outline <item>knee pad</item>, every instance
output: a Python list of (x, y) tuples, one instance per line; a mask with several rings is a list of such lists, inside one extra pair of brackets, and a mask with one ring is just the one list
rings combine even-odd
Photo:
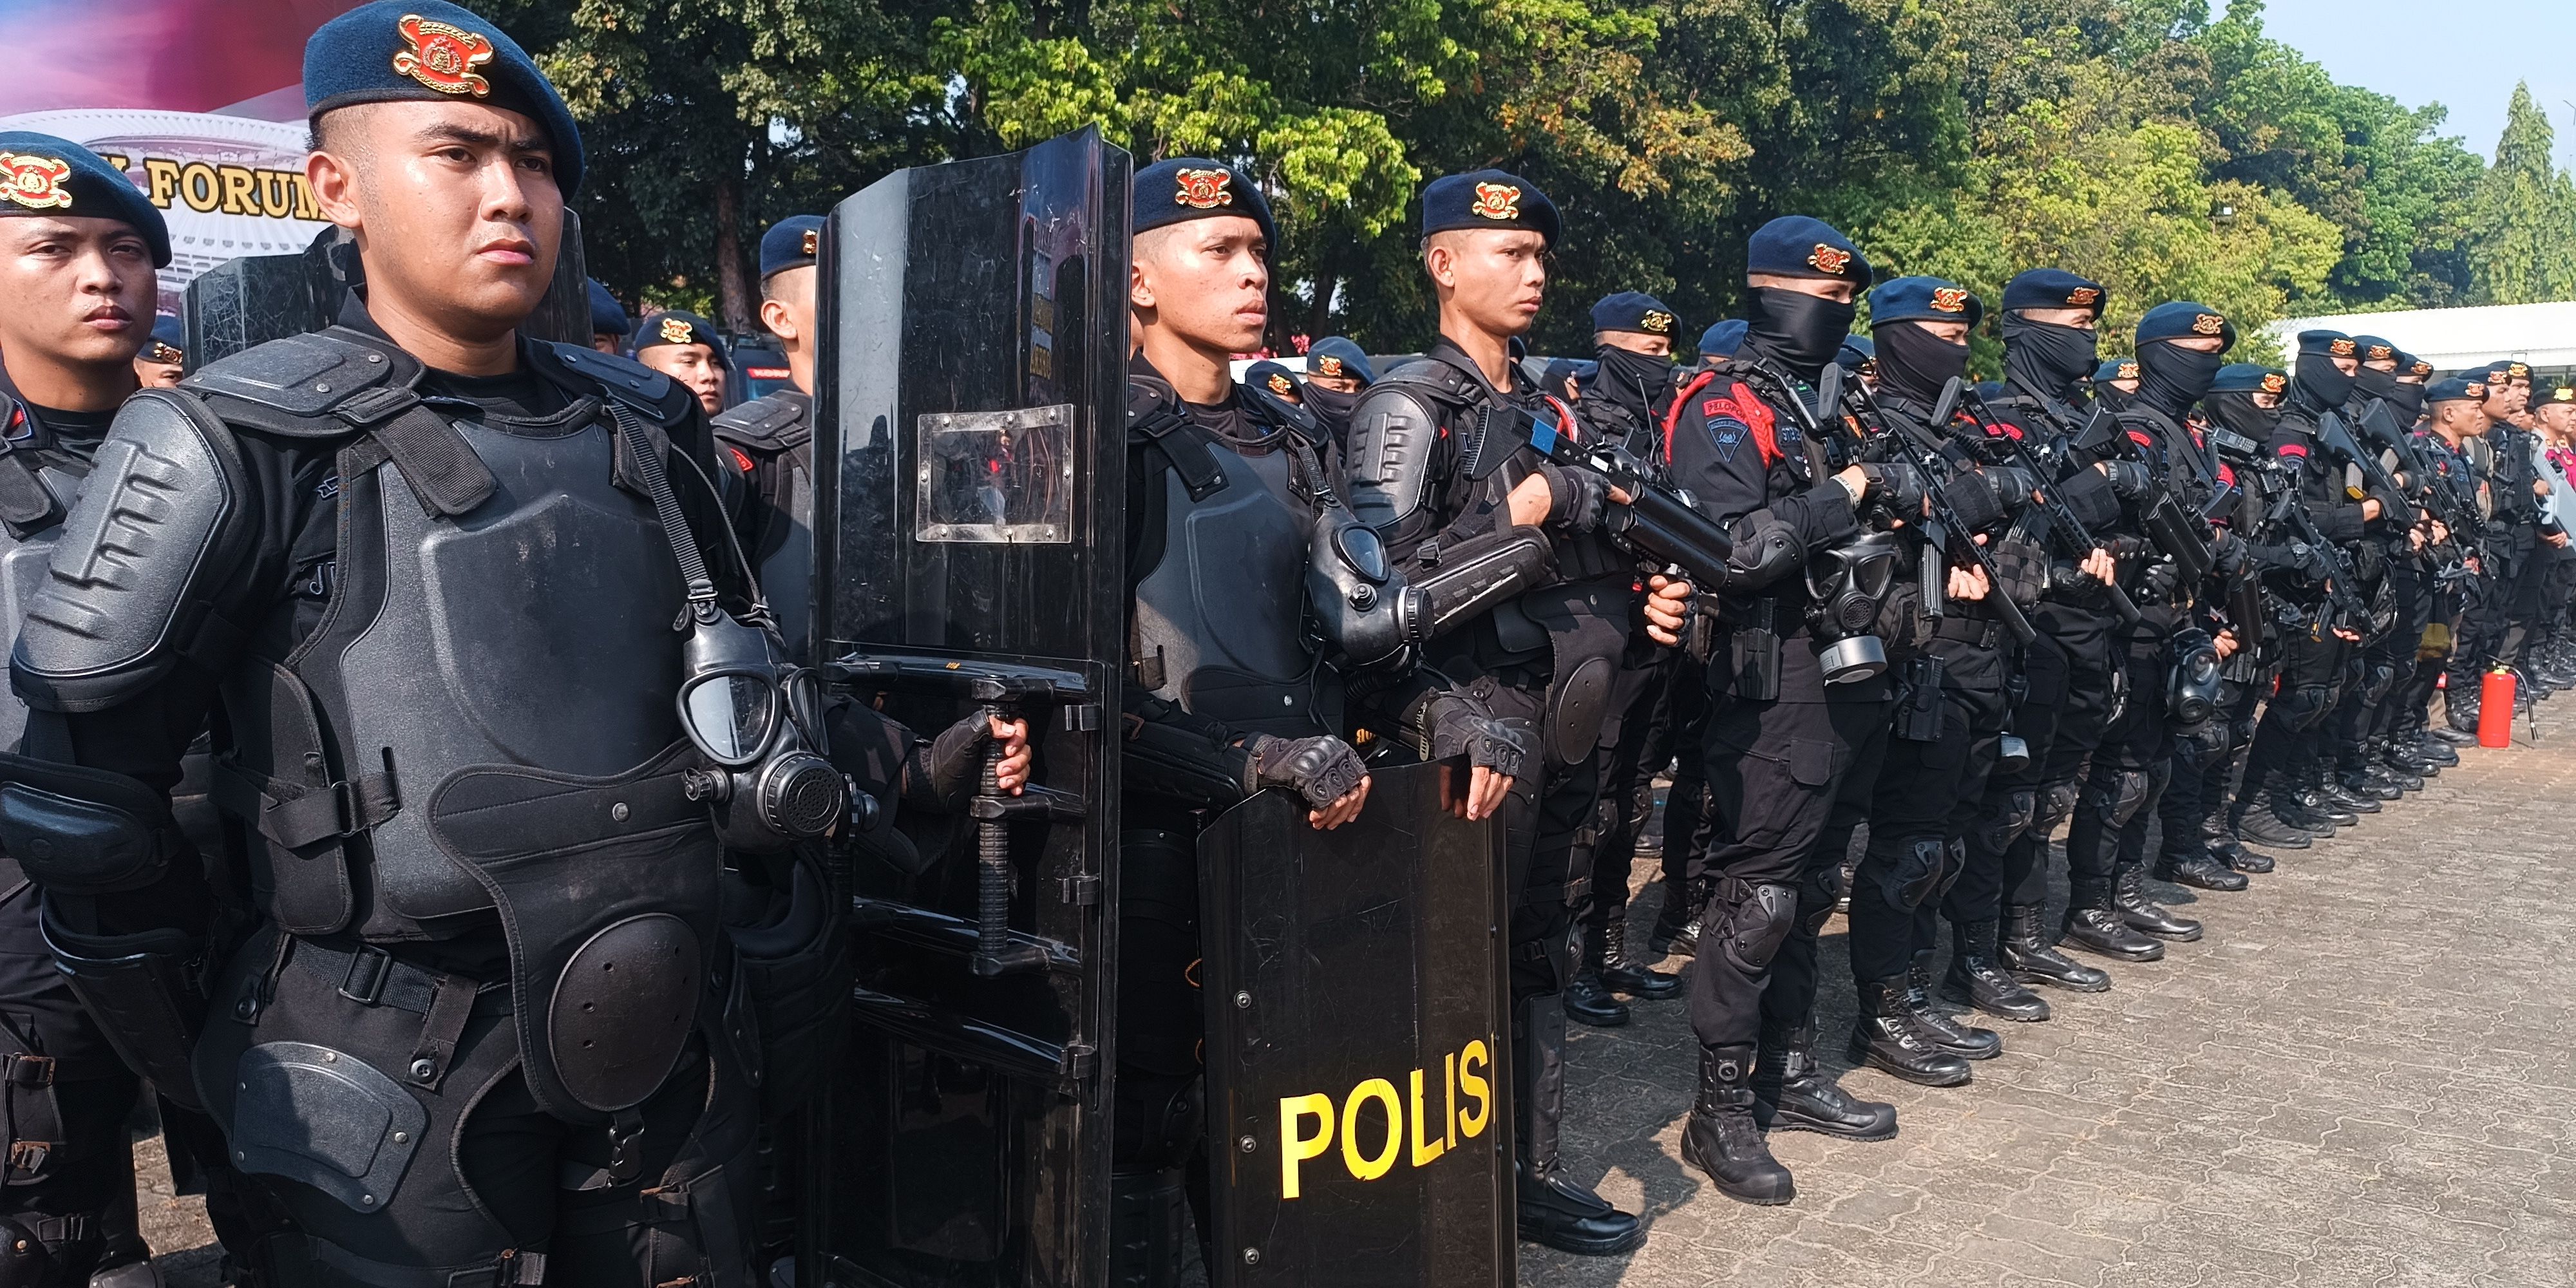
[(1943, 874), (1932, 897), (1936, 899), (1945, 899), (1963, 874), (1966, 865), (1967, 849), (1964, 837), (1948, 838), (1944, 844), (1946, 853)]
[(2148, 798), (2150, 787), (2148, 773), (2143, 770), (2122, 770), (2113, 775), (2109, 783), (2086, 786), (2084, 803), (2099, 814), (2107, 826), (2115, 828), (2126, 825)]
[(2372, 668), (2368, 677), (2364, 695), (2369, 702), (2375, 704), (2385, 699), (2394, 686), (2397, 678), (2397, 669), (2393, 664), (2383, 663)]
[(2043, 839), (2071, 814), (2078, 800), (2079, 790), (2075, 783), (2069, 781), (2049, 784), (2035, 795), (2033, 813), (2025, 829), (2026, 834)]
[(1726, 905), (1721, 934), (1726, 956), (1741, 969), (1756, 972), (1766, 969), (1796, 922), (1797, 896), (1794, 887), (1781, 884), (1747, 882), (1730, 878), (1720, 893)]
[(2028, 830), (2036, 813), (2038, 795), (2031, 788), (2014, 789), (1979, 818), (1979, 841), (1989, 852), (2000, 853), (2008, 849), (2012, 842)]
[(2311, 729), (2331, 710), (2333, 702), (2333, 689), (2326, 685), (2300, 685), (2290, 690), (2281, 700), (2282, 715), (2294, 729), (2303, 733)]
[(1818, 934), (1829, 920), (1846, 891), (1845, 873), (1840, 864), (1823, 864), (1812, 871), (1801, 885), (1798, 929), (1811, 936)]
[(1941, 837), (1919, 836), (1907, 839), (1893, 862), (1875, 873), (1882, 895), (1891, 906), (1909, 911), (1918, 908), (1938, 890), (1949, 861), (1949, 849)]

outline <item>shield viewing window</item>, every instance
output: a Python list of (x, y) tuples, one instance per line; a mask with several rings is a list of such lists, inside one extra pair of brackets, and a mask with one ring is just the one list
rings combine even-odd
[(926, 413), (918, 418), (916, 540), (997, 544), (1069, 542), (1072, 538), (1073, 407), (1060, 404), (1012, 411)]

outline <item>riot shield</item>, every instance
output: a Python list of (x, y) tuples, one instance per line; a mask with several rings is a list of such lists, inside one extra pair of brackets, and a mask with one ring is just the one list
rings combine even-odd
[[(337, 322), (349, 292), (364, 281), (355, 241), (347, 229), (327, 226), (303, 252), (293, 255), (239, 257), (211, 268), (190, 282), (183, 293), (182, 322), (186, 336), (184, 369), (190, 374), (207, 364), (270, 340), (318, 331)], [(534, 338), (588, 346), (591, 334), (581, 228), (578, 214), (566, 209), (562, 248), (549, 289), (521, 329)]]
[(814, 530), (817, 561), (811, 647), (838, 691), (931, 734), (981, 707), (1028, 717), (1037, 752), (1033, 785), (1020, 798), (981, 793), (965, 821), (902, 816), (925, 867), (916, 874), (857, 858), (848, 874), (858, 975), (852, 1034), (823, 1108), (821, 1167), (810, 1174), (802, 1272), (828, 1284), (1057, 1285), (1094, 1288), (1108, 1276), (1111, 1033), (1115, 974), (1118, 670), (1125, 634), (1123, 400), (1129, 207), (1127, 156), (1088, 130), (1022, 152), (896, 172), (836, 206), (822, 243)]
[(1221, 1288), (1357, 1283), (1390, 1288), (1507, 1288), (1516, 1281), (1503, 834), (1498, 818), (1472, 824), (1450, 813), (1469, 772), (1462, 760), (1379, 769), (1363, 816), (1329, 833), (1306, 826), (1303, 806), (1289, 793), (1265, 792), (1220, 816), (1199, 838), (1209, 1126), (1214, 1171), (1211, 1282)]

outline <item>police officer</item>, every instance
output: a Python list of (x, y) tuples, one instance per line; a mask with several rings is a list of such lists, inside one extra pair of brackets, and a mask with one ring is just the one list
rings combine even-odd
[(2563, 544), (2563, 534), (2555, 533), (2544, 543), (2540, 498), (2548, 489), (2535, 464), (2534, 435), (2513, 422), (2528, 409), (2532, 389), (2528, 364), (2504, 359), (2488, 367), (2484, 410), (2490, 422), (2471, 451), (2473, 461), (2488, 477), (2493, 508), (2487, 531), (2488, 585), (2486, 595), (2468, 617), (2468, 647), (2454, 653), (2449, 681), (2454, 726), (2474, 731), (2481, 674), (2491, 669), (2520, 668), (2530, 624), (2538, 615), (2540, 548)]
[[(2474, 742), (2474, 733), (2432, 718), (2431, 705), (2460, 646), (2466, 613), (2483, 589), (2486, 565), (2482, 530), (2467, 528), (2471, 516), (2482, 515), (2491, 503), (2484, 483), (2470, 460), (2468, 445), (2486, 425), (2480, 407), (2486, 395), (2483, 371), (2474, 371), (2425, 386), (2425, 420), (2410, 434), (2410, 441), (2434, 477), (2426, 481), (2428, 494), (2438, 490), (2448, 499), (2444, 508), (2461, 520), (2456, 528), (2436, 519), (2430, 551), (2438, 561), (2455, 563), (2466, 573), (2438, 586), (2413, 676), (2404, 691), (2406, 731), (2415, 734), (2417, 751), (2428, 761), (2444, 767), (2458, 763), (2454, 746)], [(2474, 701), (2454, 694), (2450, 701)]]
[(2351, 338), (2337, 331), (2301, 331), (2291, 384), (2266, 454), (2289, 479), (2316, 539), (2295, 531), (2277, 536), (2288, 544), (2326, 547), (2299, 555), (2311, 565), (2296, 572), (2275, 572), (2273, 580), (2285, 611), (2278, 627), (2284, 642), (2278, 691), (2257, 726), (2248, 758), (2243, 791), (2250, 797), (2247, 812), (2266, 807), (2283, 822), (2324, 839), (2359, 820), (2351, 806), (2363, 804), (2375, 812), (2379, 803), (2348, 797), (2326, 778), (2322, 729), (2345, 679), (2345, 660), (2361, 635), (2346, 605), (2358, 587), (2333, 588), (2331, 571), (2351, 568), (2341, 550), (2364, 539), (2365, 525), (2381, 515), (2377, 497), (2355, 501), (2346, 488), (2345, 462), (2326, 459), (2316, 436), (2322, 414), (2342, 408), (2359, 364)]
[(760, 242), (761, 323), (777, 340), (786, 360), (789, 382), (765, 395), (724, 410), (710, 421), (727, 483), (738, 484), (730, 506), (740, 538), (756, 569), (781, 635), (800, 655), (810, 648), (813, 496), (812, 415), (818, 329), (816, 253), (825, 222), (817, 216), (800, 215), (781, 220), (764, 234)]
[(152, 325), (150, 338), (134, 361), (136, 374), (142, 387), (174, 387), (182, 377), (185, 358), (184, 327), (179, 318), (157, 314)]
[(1346, 442), (1350, 416), (1360, 395), (1376, 378), (1374, 369), (1365, 352), (1354, 341), (1342, 336), (1328, 336), (1311, 344), (1306, 356), (1305, 404), (1330, 433), (1338, 451)]
[[(2049, 836), (2075, 808), (2084, 771), (2119, 700), (2112, 657), (2112, 629), (2119, 621), (2106, 586), (2116, 569), (2106, 542), (2118, 540), (2130, 527), (2108, 466), (2088, 463), (2074, 449), (2096, 372), (2099, 318), (2108, 300), (2102, 285), (2062, 269), (2041, 268), (2018, 273), (2004, 288), (1999, 332), (2004, 341), (2005, 388), (1988, 409), (2002, 419), (1985, 432), (2020, 442), (2055, 477), (2045, 480), (2097, 545), (2079, 550), (2069, 534), (2051, 531), (2051, 585), (2032, 616), (2038, 637), (2023, 647), (2022, 688), (2010, 725), (2028, 749), (2024, 766), (1991, 774), (1967, 843), (1972, 871), (1999, 853), (2003, 902), (1997, 960), (2021, 982), (2095, 993), (2110, 988), (2109, 974), (2056, 950), (2060, 935), (2045, 928)], [(2129, 951), (2147, 951), (2124, 928), (2098, 932)], [(2071, 934), (2096, 934), (2090, 923), (2072, 926)]]
[(1617, 501), (1603, 475), (1550, 462), (1527, 444), (1527, 416), (1542, 403), (1515, 356), (1544, 299), (1547, 255), (1560, 234), (1558, 209), (1528, 180), (1494, 169), (1435, 179), (1422, 193), (1422, 262), (1440, 307), (1440, 334), (1421, 359), (1384, 374), (1360, 400), (1350, 434), (1349, 495), (1354, 513), (1381, 533), (1397, 566), (1432, 599), (1441, 633), (1422, 644), (1423, 663), (1505, 718), (1537, 731), (1544, 770), (1521, 778), (1504, 813), (1510, 862), (1514, 1106), (1519, 1116), (1518, 1213), (1522, 1237), (1577, 1254), (1612, 1254), (1637, 1246), (1643, 1227), (1565, 1172), (1560, 1154), (1565, 1013), (1557, 998), (1574, 974), (1571, 903), (1583, 897), (1604, 761), (1602, 742), (1617, 740), (1608, 696), (1629, 636), (1638, 623), (1660, 644), (1675, 643), (1690, 589), (1657, 575), (1639, 588), (1636, 562), (1599, 533), (1606, 505)]
[[(1583, 940), (1578, 971), (1564, 992), (1568, 1016), (1595, 1025), (1625, 1023), (1629, 1012), (1617, 994), (1657, 1001), (1680, 996), (1680, 979), (1630, 959), (1626, 946), (1628, 882), (1640, 838), (1653, 814), (1654, 778), (1673, 759), (1673, 698), (1676, 684), (1702, 684), (1699, 671), (1681, 650), (1665, 648), (1639, 633), (1630, 637), (1610, 702), (1622, 713), (1602, 787), (1588, 894), (1576, 911)], [(1677, 394), (1671, 344), (1678, 325), (1674, 312), (1648, 293), (1629, 291), (1606, 296), (1591, 310), (1597, 356), (1580, 407), (1584, 432), (1615, 437), (1640, 460), (1661, 461), (1661, 429)], [(1678, 847), (1665, 864), (1665, 880), (1682, 877)]]
[[(2177, 853), (2176, 828), (2198, 837), (2212, 858), (2249, 877), (2273, 871), (2275, 861), (2245, 843), (2267, 848), (2306, 849), (2314, 835), (2291, 826), (2270, 810), (2246, 811), (2233, 807), (2255, 730), (2257, 708), (2272, 677), (2279, 642), (2268, 637), (2259, 648), (2245, 642), (2262, 634), (2269, 617), (2258, 614), (2250, 628), (2237, 634), (2223, 668), (2219, 726), (2198, 769), (2199, 790), (2195, 801), (2181, 774), (2168, 790), (2163, 816), (2167, 851)], [(2263, 569), (2297, 567), (2298, 556), (2276, 544), (2264, 544), (2260, 528), (2274, 495), (2268, 490), (2272, 476), (2260, 467), (2260, 455), (2273, 437), (2288, 387), (2288, 373), (2258, 364), (2240, 363), (2221, 367), (2203, 404), (2223, 468), (2244, 494), (2229, 527), (2246, 538), (2246, 556), (2256, 568), (2250, 601), (2242, 594), (2230, 602), (2231, 614), (2245, 602), (2261, 608)]]
[[(1159, 1257), (1150, 1232), (1170, 1225), (1154, 1213), (1185, 1187), (1203, 1214), (1207, 1183), (1201, 1080), (1196, 836), (1206, 817), (1262, 788), (1288, 788), (1305, 798), (1310, 826), (1331, 830), (1359, 815), (1371, 781), (1345, 734), (1351, 722), (1333, 668), (1322, 666), (1306, 633), (1309, 535), (1334, 501), (1334, 447), (1315, 419), (1265, 386), (1235, 383), (1229, 355), (1257, 346), (1265, 324), (1274, 226), (1266, 201), (1250, 178), (1214, 159), (1171, 158), (1135, 175), (1130, 307), (1128, 576), (1133, 588), (1120, 868), (1119, 1055), (1113, 1172), (1118, 1247)], [(1478, 705), (1453, 693), (1409, 691), (1394, 722), (1426, 734), (1413, 745), (1432, 756), (1466, 753), (1474, 766), (1469, 813), (1480, 818), (1500, 807), (1524, 749)]]
[(595, 279), (586, 279), (587, 295), (591, 318), (591, 347), (598, 352), (616, 354), (621, 352), (633, 327), (623, 307), (606, 286)]
[[(11, 447), (0, 455), (0, 478), (11, 501), (0, 510), (13, 585), (23, 586), (40, 573), (119, 405), (134, 392), (154, 346), (155, 268), (169, 263), (170, 248), (162, 217), (123, 174), (80, 145), (42, 133), (0, 132), (0, 152), (12, 155), (17, 179), (0, 197), (0, 365), (0, 425)], [(0, 1284), (73, 1285), (137, 1264), (147, 1280), (149, 1252), (133, 1229), (134, 1161), (124, 1122), (140, 1091), (138, 1081), (54, 966), (39, 927), (38, 899), (13, 857), (0, 857), (8, 891), (0, 900), (0, 1006), (11, 1018), (1, 1030), (8, 1163), (0, 1193)], [(13, 699), (0, 705), (6, 744), (14, 747), (27, 715)]]
[(2137, 395), (2142, 382), (2140, 364), (2136, 358), (2116, 358), (2103, 361), (2092, 376), (2094, 398), (2113, 411), (2123, 410)]
[[(37, 588), (12, 661), (13, 684), (33, 708), (22, 753), (0, 761), (0, 830), (49, 842), (34, 879), (57, 963), (133, 1064), (167, 1096), (201, 1104), (294, 1225), (246, 1253), (272, 1282), (643, 1282), (748, 1276), (754, 1051), (733, 983), (743, 958), (718, 928), (724, 849), (763, 853), (836, 822), (840, 772), (814, 763), (793, 723), (772, 721), (755, 748), (720, 700), (784, 682), (746, 580), (727, 558), (700, 413), (689, 393), (637, 364), (520, 334), (545, 292), (584, 156), (570, 112), (524, 51), (482, 17), (439, 0), (387, 0), (343, 13), (309, 41), (303, 81), (317, 145), (306, 169), (320, 212), (355, 235), (368, 286), (328, 331), (262, 344), (126, 403), (102, 452), (121, 462), (115, 486), (89, 489), (66, 530), (116, 544), (119, 579), (51, 576)], [(188, 739), (222, 703), (214, 796), (257, 879), (209, 876), (167, 803)], [(742, 801), (775, 773), (823, 785), (791, 834)], [(980, 749), (932, 767), (954, 788)], [(29, 813), (30, 788), (73, 807)]]
[(692, 393), (706, 415), (713, 416), (727, 407), (729, 362), (721, 335), (704, 319), (683, 311), (667, 310), (644, 317), (635, 337), (632, 350), (635, 361), (665, 375)]
[[(1850, 1100), (1792, 1046), (1811, 1044), (1814, 933), (1832, 913), (1838, 856), (1817, 851), (1852, 751), (1884, 717), (1884, 680), (1871, 669), (1874, 586), (1892, 554), (1883, 535), (1863, 533), (1860, 509), (1893, 475), (1855, 461), (1830, 470), (1804, 434), (1805, 396), (1847, 337), (1869, 266), (1849, 240), (1816, 218), (1786, 216), (1766, 223), (1748, 240), (1748, 331), (1734, 356), (1716, 361), (1685, 392), (1669, 436), (1673, 477), (1712, 518), (1735, 529), (1735, 555), (1710, 651), (1701, 756), (1711, 836), (1693, 874), (1713, 886), (1687, 991), (1700, 1053), (1698, 1092), (1684, 1134), (1683, 1157), (1733, 1198), (1763, 1205), (1792, 1200), (1794, 1179), (1768, 1150), (1755, 1116), (1756, 1049), (1767, 1032), (1780, 1044), (1805, 1120), (1855, 1138), (1882, 1139), (1895, 1131), (1892, 1107)], [(1802, 988), (1780, 990), (1773, 963), (1794, 952)], [(1906, 989), (1881, 987), (1864, 1008), (1907, 1007)], [(1829, 702), (1827, 674), (1864, 692), (1853, 701)]]
[[(2375, 618), (2349, 668), (2355, 672), (2326, 725), (2337, 781), (2349, 796), (2384, 801), (2400, 800), (2410, 783), (2420, 788), (2422, 780), (2385, 763), (2384, 742), (2377, 734), (2380, 710), (2403, 671), (2409, 672), (2429, 608), (2429, 571), (2420, 553), (2427, 537), (2420, 522), (2399, 524), (2395, 517), (2408, 503), (2401, 494), (2382, 495), (2375, 485), (2367, 489), (2382, 509), (2356, 547), (2356, 569), (2367, 581), (2373, 565), (2379, 573), (2368, 590)], [(2347, 401), (2344, 420), (2357, 436), (2361, 422), (2395, 394), (2400, 355), (2394, 345), (2379, 336), (2352, 336), (2357, 364), (2353, 391)], [(2384, 449), (2363, 445), (2356, 436), (2355, 444), (2373, 453), (2393, 481), (2395, 461)], [(2350, 473), (2360, 475), (2357, 461)]]

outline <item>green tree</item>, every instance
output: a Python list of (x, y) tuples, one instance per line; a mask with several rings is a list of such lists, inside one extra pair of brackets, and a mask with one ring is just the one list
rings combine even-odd
[(2478, 186), (2465, 256), (2473, 298), (2480, 303), (2505, 304), (2576, 299), (2576, 185), (2553, 163), (2553, 128), (2533, 102), (2527, 85), (2518, 83), (2508, 104), (2508, 118), (2493, 162)]

